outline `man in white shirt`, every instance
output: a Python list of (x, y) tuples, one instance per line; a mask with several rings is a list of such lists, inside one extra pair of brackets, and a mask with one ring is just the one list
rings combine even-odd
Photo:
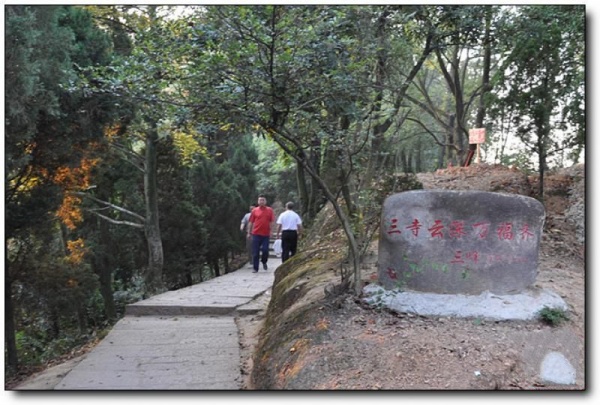
[(286, 202), (286, 210), (280, 214), (276, 222), (277, 224), (277, 240), (281, 237), (282, 257), (282, 263), (292, 256), (296, 253), (298, 239), (303, 229), (302, 226), (302, 221), (299, 215), (293, 210), (294, 204), (291, 202)]

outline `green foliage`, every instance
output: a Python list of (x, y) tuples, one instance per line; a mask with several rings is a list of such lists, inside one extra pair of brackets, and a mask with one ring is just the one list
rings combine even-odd
[[(79, 71), (89, 65), (101, 65), (108, 62), (110, 42), (102, 31), (95, 27), (86, 12), (76, 7), (46, 6), (6, 6), (6, 89), (5, 155), (6, 165), (6, 241), (11, 247), (11, 259), (6, 261), (6, 275), (7, 291), (13, 292), (7, 298), (15, 312), (9, 315), (15, 322), (6, 324), (8, 367), (16, 368), (19, 351), (15, 337), (22, 336), (21, 343), (30, 348), (40, 344), (52, 346), (52, 340), (78, 335), (87, 329), (86, 306), (97, 290), (97, 281), (86, 262), (77, 264), (64, 257), (64, 247), (57, 249), (55, 213), (66, 191), (55, 182), (56, 170), (79, 165), (82, 157), (89, 153), (91, 144), (103, 136), (104, 127), (115, 118), (116, 109), (112, 95), (93, 95), (76, 89)], [(41, 360), (45, 358), (40, 350), (26, 350), (25, 358)], [(39, 318), (41, 322), (30, 322), (29, 318)]]
[(414, 174), (385, 174), (379, 178), (374, 187), (378, 195), (377, 201), (381, 204), (383, 203), (383, 199), (392, 194), (405, 191), (423, 189), (423, 185)]
[(540, 310), (538, 314), (538, 318), (543, 322), (551, 326), (558, 326), (569, 319), (568, 315), (563, 309), (557, 308), (551, 308), (546, 306), (541, 310)]
[(281, 150), (275, 143), (267, 139), (257, 137), (252, 140), (258, 154), (258, 162), (254, 170), (257, 175), (255, 198), (251, 199), (254, 203), (258, 194), (265, 194), (270, 202), (279, 201), (297, 201), (296, 164), (284, 155)]
[[(37, 365), (69, 352), (73, 348), (85, 343), (95, 329), (107, 327), (102, 309), (103, 303), (99, 298), (97, 278), (86, 264), (75, 264), (64, 258), (59, 257), (56, 244), (30, 238), (29, 247), (21, 246), (22, 252), (12, 256), (11, 260), (18, 260), (20, 269), (27, 276), (13, 282), (12, 299), (18, 309), (14, 315), (16, 327), (15, 336), (21, 365)], [(14, 268), (17, 264), (12, 261), (9, 267)], [(26, 251), (28, 256), (23, 257)]]
[[(106, 63), (109, 44), (104, 33), (93, 26), (89, 17), (77, 7), (33, 6), (7, 6), (7, 32), (6, 83), (6, 164), (7, 210), (11, 215), (7, 230), (9, 236), (18, 229), (33, 226), (42, 221), (48, 220), (48, 213), (55, 211), (62, 195), (51, 179), (58, 167), (78, 164), (85, 151), (89, 149), (89, 143), (100, 138), (105, 124), (113, 119), (116, 108), (110, 103), (111, 97), (106, 95), (88, 96), (80, 91), (72, 91), (77, 75), (76, 66)], [(23, 209), (28, 215), (19, 215)], [(49, 198), (40, 198), (43, 194)]]
[(19, 331), (16, 336), (17, 345), (17, 349), (20, 354), (20, 361), (26, 365), (36, 365), (42, 363), (42, 358), (44, 354), (45, 342), (27, 331)]
[[(58, 117), (60, 113), (59, 102), (62, 84), (66, 85), (72, 72), (68, 57), (69, 48), (72, 41), (70, 30), (58, 26), (58, 7), (39, 8), (22, 6), (8, 6), (6, 12), (6, 32), (7, 49), (5, 63), (6, 136), (5, 141), (7, 216), (10, 220), (7, 224), (7, 236), (10, 237), (16, 230), (46, 219), (46, 212), (56, 207), (59, 201), (57, 190), (52, 183), (41, 176), (38, 169), (27, 169), (36, 163), (43, 168), (49, 159), (44, 160), (27, 147), (33, 143), (41, 142), (51, 134), (38, 134), (38, 126), (45, 125), (50, 117)], [(26, 187), (26, 179), (32, 177), (40, 179), (34, 187)], [(47, 116), (46, 122), (39, 122)]]
[(524, 151), (518, 151), (514, 153), (506, 153), (501, 156), (500, 162), (501, 164), (509, 167), (514, 166), (527, 175), (530, 175), (536, 172), (535, 169), (534, 164), (531, 159), (531, 154)]
[(106, 317), (105, 308), (105, 302), (98, 288), (93, 291), (85, 297), (85, 318), (87, 322), (88, 326), (91, 330), (99, 330), (108, 326), (108, 322)]
[(144, 281), (142, 277), (138, 275), (134, 275), (125, 283), (119, 280), (115, 281), (114, 286), (114, 298), (117, 311), (120, 316), (123, 316), (125, 312), (125, 307), (129, 304), (137, 302), (143, 299), (145, 292)]
[[(163, 164), (159, 173), (159, 182), (164, 185), (159, 189), (159, 210), (161, 214), (161, 221), (163, 248), (166, 252), (164, 278), (167, 288), (171, 289), (192, 285), (192, 274), (197, 273), (208, 250), (208, 242), (209, 236), (206, 223), (211, 221), (207, 209), (198, 203), (193, 194), (193, 186), (189, 171), (192, 169), (179, 159), (174, 139), (168, 139), (162, 146)], [(200, 278), (196, 275), (196, 281)]]
[(496, 117), (506, 116), (510, 118), (524, 149), (530, 154), (538, 155), (538, 170), (545, 170), (548, 157), (565, 149), (573, 148), (580, 150), (585, 143), (585, 120), (581, 120), (585, 110), (584, 100), (585, 94), (583, 46), (585, 39), (585, 10), (583, 6), (559, 6), (529, 6), (519, 7), (504, 26), (508, 31), (503, 34), (510, 39), (509, 49), (494, 80), (499, 89), (497, 93), (496, 105), (501, 107), (494, 111)]
[[(88, 210), (98, 209), (94, 202), (84, 200), (83, 205), (84, 210), (84, 222), (72, 233), (84, 239), (90, 248), (90, 260), (98, 268), (112, 270), (112, 278), (116, 281), (127, 283), (134, 274), (147, 263), (146, 256), (146, 244), (143, 231), (137, 228), (102, 223), (103, 219), (99, 218)], [(113, 154), (107, 154), (96, 168), (94, 174), (95, 196), (99, 198), (120, 206), (125, 206), (133, 212), (144, 212), (144, 200), (143, 191), (140, 186), (142, 176), (135, 166), (123, 161)], [(118, 219), (128, 219), (124, 216), (117, 216)]]
[(55, 359), (68, 354), (72, 352), (72, 350), (77, 348), (88, 342), (89, 336), (76, 334), (66, 334), (57, 338), (57, 337), (50, 336), (46, 333), (40, 333), (36, 334), (31, 331), (19, 331), (17, 334), (17, 348), (20, 354), (20, 361), (23, 366), (35, 366), (44, 365)]
[[(185, 202), (187, 198), (189, 203), (185, 206), (180, 205), (178, 210), (185, 209), (190, 214), (186, 216), (171, 216), (167, 221), (186, 222), (179, 227), (173, 227), (173, 232), (179, 233), (183, 228), (188, 236), (185, 242), (178, 235), (175, 240), (179, 240), (178, 246), (174, 246), (171, 241), (164, 241), (174, 248), (175, 257), (184, 249), (189, 250), (188, 254), (179, 255), (179, 263), (183, 264), (187, 259), (187, 275), (192, 268), (201, 280), (206, 278), (203, 272), (205, 262), (213, 267), (221, 261), (227, 260), (231, 253), (242, 253), (245, 249), (245, 242), (239, 230), (239, 223), (251, 203), (255, 202), (257, 198), (255, 165), (257, 156), (250, 137), (220, 132), (205, 131), (207, 135), (206, 147), (213, 158), (206, 156), (186, 172), (187, 185), (183, 185), (185, 192), (177, 192)], [(164, 198), (168, 201), (173, 193), (165, 192)], [(170, 180), (175, 185), (177, 180)]]
[(374, 297), (371, 297), (370, 304), (370, 306), (374, 309), (379, 312), (383, 310), (384, 310), (385, 306), (384, 298), (385, 292), (382, 288), (376, 292)]
[[(434, 48), (422, 67), (409, 91), (408, 99), (415, 108), (403, 110), (406, 121), (395, 136), (409, 152), (413, 145), (417, 147), (417, 153), (404, 153), (402, 157), (404, 170), (408, 171), (408, 159), (413, 160), (418, 171), (433, 170), (446, 166), (449, 161), (455, 165), (464, 158), (468, 142), (468, 128), (473, 128), (479, 114), (477, 110), (480, 106), (475, 101), (490, 89), (482, 89), (482, 77), (485, 77), (487, 68), (484, 64), (482, 56), (490, 44), (485, 35), (486, 14), (495, 14), (496, 6), (488, 6), (443, 5), (426, 9), (428, 19), (435, 22), (431, 29)], [(423, 155), (428, 155), (428, 159), (423, 163), (422, 159)]]

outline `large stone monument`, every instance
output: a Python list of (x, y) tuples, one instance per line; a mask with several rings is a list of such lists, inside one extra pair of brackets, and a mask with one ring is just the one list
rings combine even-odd
[(379, 246), (379, 281), (384, 288), (436, 293), (476, 295), (486, 292), (497, 294), (517, 294), (532, 286), (537, 276), (539, 246), (545, 217), (544, 205), (534, 199), (526, 196), (478, 191), (416, 190), (395, 194), (387, 198), (383, 204)]

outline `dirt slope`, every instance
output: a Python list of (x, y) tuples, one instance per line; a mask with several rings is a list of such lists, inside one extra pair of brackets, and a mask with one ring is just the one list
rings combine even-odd
[[(559, 293), (569, 306), (569, 320), (555, 327), (536, 321), (493, 321), (394, 314), (367, 308), (349, 294), (335, 294), (335, 286), (339, 281), (339, 254), (344, 238), (330, 221), (324, 220), (318, 245), (305, 243), (304, 252), (278, 275), (271, 303), (263, 319), (258, 314), (249, 322), (241, 321), (247, 332), (243, 339), (246, 371), (249, 375), (246, 389), (360, 390), (580, 390), (585, 388), (584, 337), (585, 328), (584, 229), (584, 167), (580, 165), (546, 176), (545, 187), (547, 217), (541, 247), (539, 270), (536, 285)], [(458, 168), (418, 175), (425, 188), (470, 189), (507, 192), (535, 196), (537, 180), (516, 170), (500, 166), (479, 165), (466, 168)], [(557, 351), (564, 355), (576, 370), (576, 385), (550, 385), (539, 377), (541, 360), (550, 351)], [(376, 260), (377, 245), (374, 241), (369, 262), (363, 271), (364, 282), (377, 282)], [(253, 357), (248, 356), (255, 343), (257, 348)]]

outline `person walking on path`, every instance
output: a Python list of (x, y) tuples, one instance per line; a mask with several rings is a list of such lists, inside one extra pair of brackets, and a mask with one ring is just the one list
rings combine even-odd
[(282, 264), (290, 257), (296, 254), (298, 239), (303, 229), (302, 226), (302, 221), (299, 215), (293, 210), (294, 206), (293, 202), (286, 202), (286, 210), (280, 214), (277, 220), (277, 239), (279, 239), (281, 234), (282, 256)]
[(249, 219), (247, 238), (252, 238), (253, 273), (258, 272), (259, 264), (259, 258), (262, 263), (264, 271), (268, 269), (267, 263), (269, 255), (269, 245), (271, 233), (271, 225), (275, 220), (273, 209), (265, 205), (267, 202), (265, 195), (258, 196), (258, 206), (252, 210)]
[[(249, 212), (245, 214), (241, 221), (240, 228), (240, 232), (247, 232), (248, 230), (249, 219), (252, 211), (256, 206), (256, 204), (251, 204), (249, 208)], [(246, 249), (248, 257), (248, 267), (252, 267), (253, 263), (252, 242), (252, 238), (245, 237), (246, 245)]]

